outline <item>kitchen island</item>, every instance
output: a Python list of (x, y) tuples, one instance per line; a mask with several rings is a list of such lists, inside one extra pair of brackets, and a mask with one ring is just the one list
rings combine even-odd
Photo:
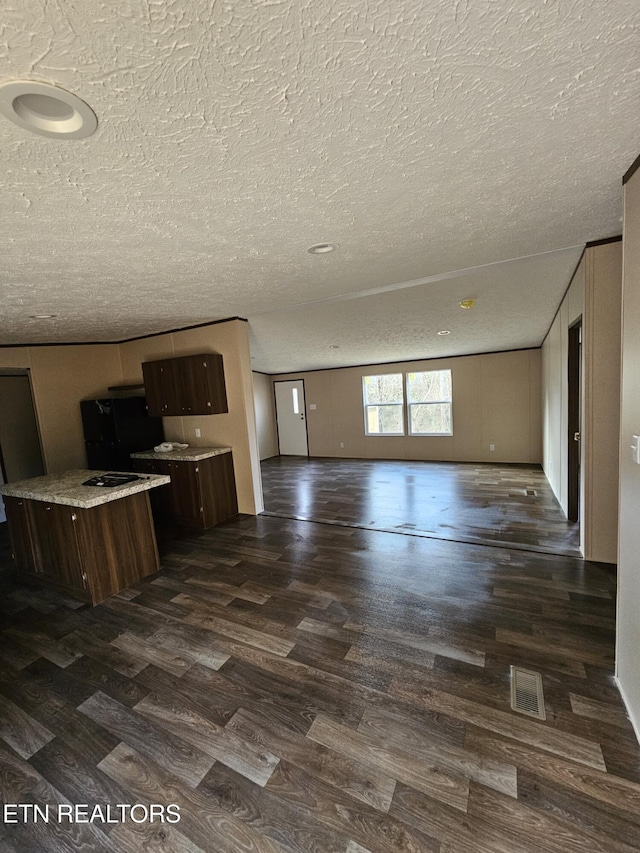
[(105, 472), (74, 470), (0, 485), (6, 510), (15, 564), (23, 579), (51, 586), (81, 600), (96, 604), (159, 569), (159, 560), (148, 494), (150, 490), (170, 483), (170, 476), (143, 474), (131, 482), (113, 487), (82, 485), (85, 481)]

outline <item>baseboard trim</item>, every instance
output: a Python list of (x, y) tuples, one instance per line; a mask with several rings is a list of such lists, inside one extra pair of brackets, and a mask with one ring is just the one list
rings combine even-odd
[(614, 680), (617, 686), (633, 728), (639, 744), (640, 744), (640, 720), (635, 719), (634, 715), (631, 710), (630, 704), (627, 698), (624, 690), (617, 676), (614, 676)]

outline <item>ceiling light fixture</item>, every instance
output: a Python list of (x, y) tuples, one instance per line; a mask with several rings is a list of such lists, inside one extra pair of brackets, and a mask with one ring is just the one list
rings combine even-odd
[(30, 319), (35, 319), (39, 320), (44, 319), (51, 319), (56, 317), (58, 315), (52, 314), (38, 314), (34, 315), (29, 315)]
[(437, 332), (437, 335), (441, 336), (445, 336), (451, 334), (450, 330), (441, 330)]
[(51, 137), (74, 139), (89, 137), (97, 128), (97, 118), (90, 106), (76, 96), (54, 85), (31, 81), (14, 81), (0, 85), (0, 113), (19, 126), (36, 134)]
[(465, 299), (459, 302), (459, 304), (461, 308), (466, 309), (472, 309), (475, 305), (477, 300), (473, 299)]
[(340, 348), (339, 345), (330, 345), (329, 348), (332, 349), (338, 349)]
[(307, 249), (308, 252), (312, 254), (323, 254), (327, 253), (332, 252), (337, 248), (337, 244), (325, 243), (320, 243), (312, 246)]

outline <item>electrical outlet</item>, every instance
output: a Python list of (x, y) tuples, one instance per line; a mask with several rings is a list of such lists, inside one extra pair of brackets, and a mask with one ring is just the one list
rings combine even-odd
[(200, 438), (201, 436), (201, 429), (199, 428), (195, 428), (195, 437)]
[(489, 448), (491, 452), (492, 451), (495, 451), (495, 444), (490, 444)]
[(344, 448), (344, 442), (340, 442), (340, 448)]

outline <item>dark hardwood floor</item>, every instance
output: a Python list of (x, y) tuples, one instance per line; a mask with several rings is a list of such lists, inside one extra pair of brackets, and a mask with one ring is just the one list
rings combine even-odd
[(579, 556), (579, 525), (566, 520), (539, 465), (496, 465), (469, 463), (416, 462), (288, 457), (274, 457), (261, 462), (265, 511), (277, 516), (426, 537), (575, 556)]
[[(180, 823), (0, 823), (0, 852), (118, 851), (299, 853), (629, 853), (640, 850), (640, 750), (613, 681), (615, 574), (610, 567), (561, 556), (264, 516), (244, 518), (164, 544), (161, 571), (93, 608), (12, 580), (5, 533), (0, 554), (0, 615), (0, 799), (8, 804), (178, 804)], [(512, 712), (509, 703), (509, 664), (519, 664), (543, 673), (547, 718), (543, 723)]]

